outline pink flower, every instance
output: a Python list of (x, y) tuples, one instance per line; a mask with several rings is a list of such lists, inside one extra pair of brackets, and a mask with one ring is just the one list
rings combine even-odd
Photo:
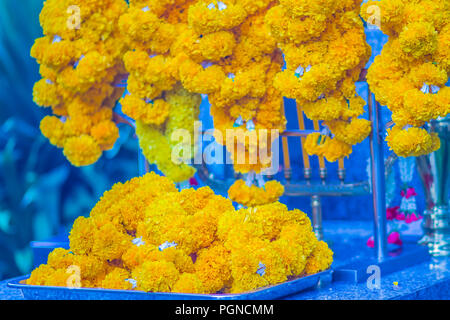
[(375, 247), (374, 238), (372, 237), (370, 237), (367, 242), (367, 246), (371, 248), (374, 248)]
[(189, 182), (191, 186), (198, 186), (199, 184), (195, 177), (193, 177), (189, 179)]
[(394, 220), (399, 213), (400, 206), (396, 206), (395, 207), (387, 208), (387, 220)]
[(408, 215), (405, 221), (405, 222), (409, 224), (420, 220), (421, 218), (416, 216), (416, 215), (417, 214), (413, 213), (409, 215)]
[(400, 238), (400, 233), (398, 232), (393, 232), (389, 235), (388, 239), (388, 243), (391, 244), (395, 244), (401, 246), (402, 246), (403, 243), (401, 239)]
[(417, 194), (414, 188), (412, 187), (411, 187), (406, 190), (406, 194), (404, 190), (401, 191), (401, 196), (406, 198), (407, 199), (411, 198), (412, 196), (416, 196)]
[(399, 212), (396, 216), (395, 219), (400, 221), (404, 221), (406, 218), (405, 214), (403, 212)]

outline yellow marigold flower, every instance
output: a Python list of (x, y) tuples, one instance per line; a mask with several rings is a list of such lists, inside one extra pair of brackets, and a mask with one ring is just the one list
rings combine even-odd
[(196, 274), (188, 273), (183, 273), (172, 289), (172, 292), (177, 293), (203, 294), (205, 293), (205, 290), (202, 283)]
[(321, 241), (317, 243), (317, 244), (311, 255), (308, 259), (305, 269), (305, 271), (308, 275), (315, 274), (319, 272), (327, 270), (331, 266), (333, 259), (333, 253), (325, 242)]
[(151, 12), (144, 12), (141, 8), (133, 7), (128, 8), (128, 12), (121, 16), (119, 20), (119, 25), (121, 32), (127, 34), (128, 38), (133, 39), (137, 41), (150, 41), (155, 32), (157, 31), (161, 23), (157, 16)]
[(312, 155), (323, 156), (323, 155), (325, 151), (325, 141), (329, 138), (324, 136), (319, 133), (313, 133), (309, 135), (308, 135), (303, 146), (304, 150), (310, 155)]
[(284, 262), (279, 252), (269, 245), (264, 248), (259, 249), (256, 253), (258, 260), (263, 264), (265, 268), (265, 272), (263, 277), (269, 284), (273, 285), (278, 284), (284, 282), (288, 280), (287, 273)]
[(92, 116), (94, 114), (99, 111), (99, 105), (94, 103), (90, 103), (85, 101), (80, 98), (82, 97), (75, 97), (71, 102), (67, 104), (67, 110), (70, 116), (73, 117), (88, 116), (91, 118), (88, 122), (95, 122)]
[(235, 35), (230, 32), (222, 31), (203, 36), (201, 40), (199, 45), (199, 49), (201, 53), (205, 60), (217, 61), (224, 57), (229, 56), (233, 53), (233, 50), (236, 45)]
[(30, 276), (31, 277), (26, 280), (26, 284), (31, 285), (45, 285), (47, 281), (52, 275), (55, 271), (55, 269), (54, 268), (50, 266), (45, 264), (41, 264), (39, 267), (32, 271), (32, 272)]
[[(45, 286), (68, 287), (70, 285), (70, 281), (69, 277), (71, 277), (71, 275), (65, 268), (63, 269), (57, 269), (47, 278), (45, 282)], [(81, 280), (80, 283), (81, 285)]]
[(313, 133), (308, 136), (303, 147), (308, 154), (311, 155), (323, 156), (330, 162), (334, 162), (340, 159), (347, 157), (351, 154), (352, 150), (352, 145), (339, 140), (336, 138), (333, 139), (329, 137), (321, 135), (320, 133)]
[(103, 279), (108, 271), (109, 267), (108, 263), (104, 260), (92, 255), (75, 255), (74, 258), (74, 262), (73, 266), (78, 267), (80, 272), (80, 276), (82, 280), (87, 280), (93, 282), (99, 279), (99, 278)]
[(324, 153), (325, 158), (330, 162), (334, 162), (340, 159), (344, 159), (344, 158), (349, 156), (352, 152), (352, 145), (346, 143), (339, 140), (335, 138), (336, 139), (328, 139), (326, 145), (326, 147)]
[(43, 37), (36, 40), (31, 50), (31, 56), (37, 59), (40, 64), (44, 64), (50, 67), (55, 69), (59, 69), (68, 64), (71, 60), (75, 58), (76, 52), (73, 43), (69, 41), (64, 41), (56, 42), (52, 43), (52, 40), (48, 37)]
[(436, 103), (438, 107), (437, 112), (439, 116), (443, 117), (450, 113), (450, 87), (444, 87), (446, 88), (442, 88), (436, 98)]
[[(193, 189), (186, 189), (181, 191), (180, 194), (181, 198), (180, 203), (183, 208), (189, 215), (193, 215), (198, 211), (204, 209), (209, 203), (217, 201), (217, 198), (222, 198), (220, 197), (215, 195), (213, 191), (208, 187), (204, 187), (197, 190)], [(222, 199), (226, 201), (223, 197)], [(226, 202), (229, 203), (229, 201)]]
[(34, 102), (40, 106), (47, 107), (54, 107), (58, 106), (61, 102), (61, 97), (58, 92), (57, 86), (51, 81), (47, 79), (42, 79), (35, 83), (33, 90), (33, 98)]
[(62, 248), (56, 248), (49, 254), (47, 262), (47, 265), (55, 269), (61, 269), (66, 268), (73, 264), (74, 264), (74, 256), (70, 251)]
[(103, 107), (99, 109), (95, 113), (91, 115), (92, 122), (94, 123), (98, 123), (103, 121), (110, 120), (112, 119), (113, 113), (111, 109), (106, 107)]
[(81, 116), (72, 117), (66, 120), (64, 124), (64, 134), (68, 137), (78, 136), (85, 135), (89, 135), (92, 127), (92, 121), (90, 117), (88, 116), (83, 115)]
[(157, 247), (150, 244), (146, 244), (138, 246), (130, 243), (130, 246), (127, 251), (123, 254), (122, 259), (123, 262), (126, 267), (131, 270), (141, 265), (146, 261), (154, 261), (158, 260), (159, 252)]
[(425, 63), (414, 66), (411, 68), (409, 73), (408, 78), (412, 83), (416, 87), (421, 89), (425, 82), (430, 85), (435, 85), (439, 87), (444, 87), (448, 79), (447, 73), (445, 69), (438, 65), (430, 62), (425, 62)]
[(169, 104), (163, 100), (159, 99), (149, 102), (147, 102), (142, 99), (140, 99), (133, 95), (128, 95), (121, 100), (122, 110), (124, 113), (136, 120), (140, 120), (146, 124), (153, 124), (160, 125), (164, 123), (168, 117), (169, 113)]
[(129, 282), (125, 280), (129, 278), (130, 278), (130, 274), (127, 270), (120, 268), (114, 268), (113, 271), (109, 272), (101, 283), (101, 287), (106, 289), (127, 290), (131, 290), (133, 285)]
[[(425, 94), (417, 89), (412, 89), (405, 92), (404, 99), (404, 106), (408, 113), (413, 116), (416, 121), (421, 121), (426, 122), (430, 120), (439, 116), (437, 108), (435, 107), (435, 103), (433, 98), (430, 94)], [(409, 120), (408, 123), (412, 123)]]
[(96, 162), (100, 157), (102, 153), (100, 148), (93, 138), (87, 135), (83, 135), (67, 139), (64, 145), (64, 154), (71, 163), (75, 166), (85, 166), (90, 165)]
[(326, 121), (338, 119), (347, 109), (347, 105), (343, 97), (331, 96), (314, 102), (309, 102), (302, 105), (302, 109), (305, 113), (308, 118), (314, 120), (324, 120)]
[(195, 265), (195, 274), (203, 284), (206, 292), (214, 293), (222, 289), (230, 279), (231, 275), (229, 256), (229, 253), (223, 245), (217, 244), (208, 249), (204, 249), (199, 252)]
[(110, 121), (104, 121), (97, 124), (92, 127), (90, 133), (102, 150), (108, 150), (112, 149), (116, 141), (119, 137), (119, 130), (114, 122)]
[(95, 229), (90, 218), (86, 218), (81, 216), (82, 217), (77, 218), (74, 223), (71, 231), (69, 237), (70, 245), (71, 249), (75, 254), (79, 254), (81, 255), (90, 253), (92, 249), (94, 238)]
[(259, 268), (264, 266), (260, 264), (260, 262), (263, 264), (254, 253), (254, 249), (249, 246), (242, 250), (237, 250), (233, 252), (231, 256), (232, 262), (232, 274), (233, 280), (231, 289), (231, 293), (240, 293), (253, 290), (262, 287), (268, 286), (270, 283), (264, 277), (257, 273)]
[(92, 254), (98, 257), (103, 260), (113, 260), (121, 258), (122, 254), (126, 251), (128, 247), (130, 242), (132, 241), (132, 237), (120, 231), (112, 224), (106, 224), (100, 228), (94, 235), (94, 241), (92, 249)]
[(200, 34), (204, 34), (231, 29), (241, 24), (247, 16), (247, 12), (245, 11), (244, 7), (239, 4), (235, 4), (231, 1), (225, 1), (226, 8), (222, 10), (219, 9), (219, 4), (215, 3), (213, 8), (210, 8), (210, 2), (202, 0), (190, 6), (188, 16), (189, 25), (193, 27), (196, 32)]
[(149, 261), (151, 262), (146, 262), (132, 271), (132, 278), (137, 281), (137, 290), (140, 290), (148, 292), (171, 292), (171, 290), (179, 279), (180, 275), (173, 263), (165, 261)]
[(371, 132), (371, 122), (367, 120), (363, 119), (353, 119), (349, 122), (337, 120), (324, 123), (330, 128), (331, 132), (335, 135), (335, 139), (339, 140), (346, 143), (350, 145), (355, 145), (360, 143), (368, 137)]
[(64, 124), (58, 117), (52, 116), (47, 116), (42, 119), (40, 125), (40, 129), (43, 135), (50, 140), (50, 143), (60, 148), (64, 147), (65, 137), (64, 128)]
[[(194, 272), (194, 264), (191, 257), (181, 250), (175, 247), (171, 247), (164, 250), (161, 252), (160, 250), (161, 259), (166, 260), (164, 261), (172, 262), (180, 273), (180, 274), (185, 273), (190, 273)], [(211, 243), (209, 241), (208, 245)]]
[(407, 25), (400, 34), (399, 37), (400, 44), (404, 52), (410, 54), (415, 58), (419, 58), (425, 55), (434, 53), (436, 49), (437, 45), (437, 37), (438, 33), (432, 24), (420, 23), (421, 22), (414, 23), (414, 22)]
[(299, 251), (294, 253), (294, 256), (289, 258), (294, 262), (288, 265), (292, 271), (294, 275), (300, 275), (305, 265), (301, 263), (297, 265), (298, 262), (302, 262), (302, 259), (296, 260), (301, 257), (301, 255), (307, 258), (311, 255), (318, 242), (312, 229), (310, 224), (292, 223), (291, 224), (287, 224), (283, 227), (277, 240), (282, 244), (284, 240), (288, 241), (294, 249), (292, 250)]
[(438, 62), (445, 68), (447, 72), (450, 72), (450, 50), (448, 44), (450, 40), (450, 24), (448, 24), (444, 27), (443, 27), (438, 36), (438, 40), (436, 52), (435, 51), (436, 61)]
[(169, 115), (165, 130), (165, 135), (169, 137), (177, 130), (182, 129), (189, 131), (193, 143), (194, 137), (194, 127), (193, 123), (198, 119), (199, 113), (199, 107), (201, 103), (201, 96), (198, 94), (194, 94), (181, 87), (181, 85), (177, 85), (173, 90), (166, 93), (165, 99), (169, 107)]
[(281, 258), (284, 264), (286, 276), (292, 276), (299, 275), (303, 273), (307, 262), (308, 257), (304, 254), (302, 246), (293, 245), (290, 240), (286, 239), (278, 239), (273, 241), (270, 245), (278, 254)]
[(386, 139), (390, 148), (398, 155), (404, 157), (409, 157), (413, 156), (415, 157), (428, 154), (437, 150), (440, 148), (440, 139), (436, 133), (430, 134), (424, 129), (413, 127), (406, 130), (401, 130), (395, 127), (388, 130), (388, 135)]

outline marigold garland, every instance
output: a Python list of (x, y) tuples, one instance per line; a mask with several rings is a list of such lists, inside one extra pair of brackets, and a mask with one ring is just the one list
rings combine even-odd
[[(260, 153), (271, 155), (271, 129), (283, 131), (286, 123), (283, 107), (283, 95), (297, 100), (311, 119), (344, 123), (332, 126), (331, 134), (340, 142), (334, 146), (356, 144), (368, 136), (367, 125), (352, 125), (363, 112), (364, 101), (355, 94), (354, 84), (371, 51), (365, 43), (362, 25), (357, 15), (360, 1), (344, 0), (337, 5), (332, 1), (308, 0), (301, 4), (287, 0), (273, 1), (223, 0), (178, 0), (174, 1), (130, 0), (128, 5), (122, 0), (83, 1), (79, 4), (82, 14), (81, 29), (67, 30), (67, 19), (62, 19), (68, 1), (47, 0), (41, 15), (41, 21), (46, 37), (37, 40), (31, 52), (41, 65), (42, 80), (36, 84), (34, 92), (35, 100), (40, 105), (51, 106), (56, 117), (43, 121), (42, 131), (54, 145), (65, 148), (64, 154), (76, 165), (86, 165), (95, 162), (104, 150), (111, 148), (118, 135), (117, 129), (111, 122), (112, 114), (102, 110), (110, 110), (122, 95), (123, 89), (115, 87), (116, 81), (128, 73), (128, 95), (121, 100), (122, 111), (133, 119), (157, 130), (170, 141), (169, 133), (182, 128), (192, 131), (194, 118), (198, 115), (199, 94), (208, 95), (216, 133), (238, 128), (241, 136), (256, 133), (257, 138), (263, 129), (269, 130), (267, 141), (244, 139), (227, 144), (237, 171), (245, 174), (252, 172), (259, 173), (272, 165), (261, 158)], [(188, 179), (188, 171), (176, 178), (168, 171), (167, 154), (158, 163), (164, 173), (175, 179)], [(182, 88), (190, 92), (179, 95), (191, 101), (169, 102), (173, 90), (179, 93)], [(239, 151), (243, 148), (247, 160), (256, 155), (256, 163), (239, 163)], [(347, 126), (353, 130), (344, 135), (332, 131)], [(147, 141), (145, 154), (153, 164), (158, 156), (149, 154)], [(181, 116), (183, 104), (189, 106), (188, 112)], [(288, 69), (282, 71), (284, 55)], [(80, 136), (91, 136), (94, 142)], [(79, 137), (68, 144), (67, 139)], [(102, 13), (94, 14), (94, 7)], [(342, 157), (349, 153), (340, 151)], [(154, 144), (152, 154), (158, 148)]]
[(106, 192), (91, 212), (90, 217), (81, 217), (76, 220), (70, 234), (70, 249), (57, 248), (48, 256), (48, 263), (35, 269), (26, 283), (32, 285), (61, 286), (71, 285), (69, 268), (79, 268), (79, 285), (86, 288), (99, 288), (161, 292), (202, 293), (238, 293), (283, 282), (293, 278), (326, 270), (331, 266), (333, 253), (324, 242), (319, 242), (316, 238), (307, 215), (299, 210), (288, 211), (286, 206), (278, 202), (236, 211), (229, 200), (215, 194), (207, 187), (196, 190), (189, 189), (179, 192), (168, 178), (150, 173), (140, 178), (135, 178), (123, 184), (119, 183)]
[(328, 1), (310, 0), (304, 1), (280, 0), (278, 5), (272, 7), (267, 13), (265, 19), (285, 56), (286, 70), (277, 74), (274, 79), (274, 85), (286, 97), (295, 99), (310, 120), (325, 120), (324, 125), (330, 129), (328, 142), (320, 146), (316, 135), (310, 136), (304, 149), (311, 155), (325, 156), (330, 163), (350, 155), (353, 146), (365, 139), (370, 133), (370, 122), (357, 118), (364, 113), (364, 100), (356, 94), (355, 83), (369, 58), (371, 50), (365, 41), (364, 27), (358, 15), (360, 8), (361, 0)]
[(40, 22), (43, 29), (44, 37), (37, 39), (31, 50), (31, 54), (41, 66), (40, 71), (42, 79), (35, 84), (33, 94), (35, 103), (44, 107), (51, 107), (54, 115), (45, 117), (41, 124), (41, 132), (55, 145), (63, 150), (66, 157), (74, 166), (84, 166), (96, 162), (104, 150), (110, 150), (119, 136), (117, 127), (112, 121), (112, 110), (117, 100), (123, 93), (125, 89), (116, 87), (116, 82), (123, 77), (125, 72), (121, 58), (125, 51), (124, 41), (118, 29), (118, 19), (126, 10), (126, 3), (121, 0), (92, 1), (84, 0), (77, 1), (76, 7), (80, 10), (79, 25), (69, 25), (78, 21), (76, 16), (73, 23), (67, 13), (73, 2), (66, 0), (46, 0), (40, 16)]
[(425, 129), (420, 128), (427, 122), (438, 117), (444, 117), (450, 113), (450, 89), (448, 85), (450, 69), (450, 53), (449, 49), (450, 33), (450, 3), (445, 0), (432, 1), (428, 0), (406, 1), (398, 0), (368, 1), (361, 9), (361, 14), (365, 20), (370, 19), (369, 6), (378, 6), (381, 12), (380, 26), (382, 31), (389, 36), (389, 40), (369, 70), (367, 78), (371, 89), (380, 103), (387, 106), (393, 113), (392, 118), (396, 125), (393, 129), (388, 131), (387, 143), (397, 155), (405, 157), (426, 155), (440, 148), (440, 142), (437, 135), (428, 133)]

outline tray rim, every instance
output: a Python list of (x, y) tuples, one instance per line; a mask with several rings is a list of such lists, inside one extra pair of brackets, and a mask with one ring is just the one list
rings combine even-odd
[[(98, 293), (119, 294), (136, 295), (136, 297), (141, 297), (145, 295), (149, 297), (155, 296), (159, 296), (162, 298), (154, 300), (164, 300), (164, 297), (170, 298), (175, 301), (177, 297), (181, 300), (229, 300), (238, 299), (244, 297), (251, 299), (253, 295), (259, 294), (282, 288), (287, 285), (291, 286), (305, 281), (318, 279), (314, 286), (309, 286), (298, 291), (298, 293), (311, 288), (318, 284), (322, 277), (327, 276), (332, 276), (333, 270), (331, 267), (330, 269), (311, 275), (305, 276), (278, 284), (264, 287), (242, 293), (234, 294), (203, 294), (181, 293), (157, 292), (148, 292), (136, 290), (122, 290), (98, 288), (74, 288), (51, 286), (29, 285), (20, 283), (20, 282), (29, 278), (30, 274), (14, 278), (8, 281), (7, 287), (20, 290), (24, 294), (23, 290), (42, 290), (67, 291), (67, 290), (79, 293)], [(286, 295), (281, 295), (278, 299), (291, 295), (290, 293)]]

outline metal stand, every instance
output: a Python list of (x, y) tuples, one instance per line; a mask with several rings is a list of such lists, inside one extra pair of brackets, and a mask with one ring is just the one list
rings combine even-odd
[(311, 202), (313, 221), (313, 228), (314, 232), (316, 235), (317, 239), (322, 240), (323, 240), (323, 235), (322, 214), (322, 207), (320, 199), (320, 197), (316, 195), (315, 195), (311, 197)]
[(386, 219), (385, 179), (383, 141), (380, 130), (381, 117), (380, 110), (380, 106), (378, 102), (374, 102), (374, 98), (370, 91), (368, 91), (369, 118), (372, 123), (372, 133), (370, 138), (371, 164), (371, 173), (374, 215), (374, 233), (376, 253), (378, 261), (382, 261), (386, 258), (387, 246)]

